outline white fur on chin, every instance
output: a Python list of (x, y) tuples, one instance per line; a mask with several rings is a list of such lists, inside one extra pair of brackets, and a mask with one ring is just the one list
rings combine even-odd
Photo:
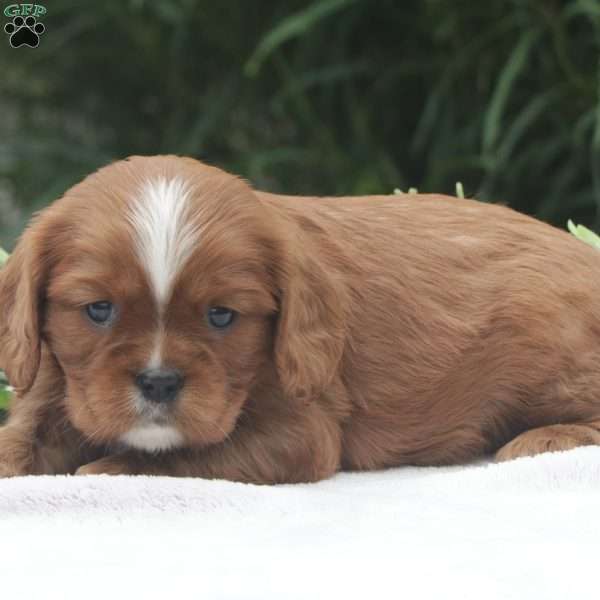
[(121, 436), (121, 441), (127, 445), (135, 448), (151, 452), (157, 452), (177, 447), (182, 446), (184, 441), (183, 437), (179, 431), (174, 427), (170, 425), (164, 425), (153, 423), (148, 423), (134, 426), (130, 431)]

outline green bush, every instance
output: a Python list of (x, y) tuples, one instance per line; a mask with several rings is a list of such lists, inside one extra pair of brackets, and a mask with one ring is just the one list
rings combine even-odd
[(193, 155), (242, 174), (263, 188), (293, 193), (352, 194), (387, 192), (395, 188), (453, 192), (455, 180), (463, 180), (466, 195), (504, 203), (562, 226), (569, 215), (592, 226), (600, 199), (600, 105), (599, 96), (600, 0), (490, 0), (486, 2), (430, 0), (338, 0), (290, 1), (128, 0), (84, 4), (70, 0), (47, 2), (46, 30), (37, 49), (6, 47), (0, 54), (3, 92), (0, 104), (0, 242), (10, 248), (32, 210), (51, 201), (82, 176), (101, 165), (129, 154), (177, 153)]

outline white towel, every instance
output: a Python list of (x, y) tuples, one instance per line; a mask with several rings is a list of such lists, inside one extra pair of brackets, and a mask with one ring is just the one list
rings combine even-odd
[(502, 463), (443, 468), (402, 468), (370, 473), (343, 473), (319, 484), (258, 486), (219, 481), (157, 477), (29, 477), (0, 480), (0, 597), (12, 600), (155, 599), (334, 599), (537, 600), (600, 598), (600, 447), (591, 447)]

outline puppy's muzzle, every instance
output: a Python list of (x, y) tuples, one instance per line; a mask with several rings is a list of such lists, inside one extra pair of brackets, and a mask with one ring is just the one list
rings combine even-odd
[(180, 373), (173, 369), (161, 368), (151, 368), (143, 371), (138, 374), (135, 379), (135, 383), (146, 400), (156, 403), (165, 404), (173, 402), (176, 398), (183, 385), (183, 378)]

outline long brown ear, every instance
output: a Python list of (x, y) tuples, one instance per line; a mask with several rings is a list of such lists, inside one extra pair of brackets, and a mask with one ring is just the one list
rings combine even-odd
[(0, 367), (5, 371), (12, 386), (21, 394), (27, 391), (33, 383), (39, 367), (41, 346), (40, 337), (40, 317), (45, 268), (39, 238), (34, 229), (28, 229), (20, 239), (15, 250), (4, 267), (0, 269)]
[(284, 268), (280, 302), (280, 311), (275, 342), (275, 360), (280, 380), (287, 395), (308, 402), (318, 396), (334, 378), (343, 352), (346, 335), (346, 295), (342, 284), (335, 281), (324, 265), (317, 258), (295, 252), (294, 256)]

